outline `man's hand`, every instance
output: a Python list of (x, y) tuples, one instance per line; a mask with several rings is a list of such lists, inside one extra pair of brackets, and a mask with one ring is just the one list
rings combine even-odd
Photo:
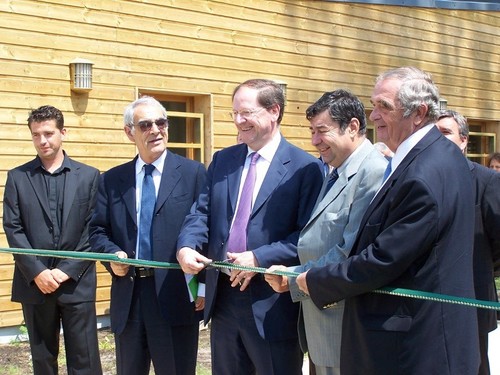
[(59, 282), (56, 280), (52, 274), (51, 270), (47, 269), (43, 271), (34, 278), (34, 281), (39, 289), (43, 294), (48, 294), (52, 293), (57, 290), (59, 286)]
[[(250, 283), (251, 279), (255, 274), (255, 272), (247, 271), (243, 271), (232, 269), (230, 279), (232, 287), (240, 286), (240, 291), (244, 291)], [(246, 251), (239, 253), (232, 253), (228, 252), (227, 255), (228, 259), (234, 264), (250, 267), (257, 267), (257, 262), (252, 251)]]
[(58, 268), (55, 268), (51, 270), (51, 274), (58, 284), (60, 284), (68, 280), (69, 278), (69, 276)]
[[(124, 276), (128, 273), (130, 265), (114, 262), (110, 262), (110, 265), (112, 270), (115, 275), (120, 276)], [(119, 258), (122, 259), (126, 259), (128, 258), (127, 254), (123, 251), (118, 251), (114, 254)]]
[[(275, 292), (280, 293), (289, 291), (288, 281), (288, 277), (279, 275), (272, 275), (267, 273), (263, 275), (265, 279)], [(272, 272), (276, 270), (285, 271), (288, 269), (284, 266), (280, 265), (278, 266), (274, 265), (267, 269), (266, 272)]]
[(306, 278), (308, 270), (307, 272), (302, 273), (296, 278), (296, 282), (300, 290), (306, 294), (307, 295), (309, 295)]
[(205, 257), (195, 250), (188, 247), (184, 247), (179, 249), (177, 253), (177, 259), (184, 273), (189, 274), (197, 274), (206, 267), (207, 264), (212, 262), (212, 260)]
[(202, 297), (200, 296), (196, 298), (195, 305), (195, 311), (200, 311), (204, 309), (205, 305), (205, 297)]

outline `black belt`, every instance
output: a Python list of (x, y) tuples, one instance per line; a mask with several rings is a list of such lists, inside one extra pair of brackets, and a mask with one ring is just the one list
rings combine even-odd
[(154, 276), (154, 269), (152, 268), (136, 267), (135, 270), (135, 276), (140, 278), (144, 278)]

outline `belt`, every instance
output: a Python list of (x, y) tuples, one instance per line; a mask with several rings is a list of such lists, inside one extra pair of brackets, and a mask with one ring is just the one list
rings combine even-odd
[(144, 278), (154, 276), (154, 269), (152, 268), (136, 267), (135, 270), (135, 276), (140, 278)]

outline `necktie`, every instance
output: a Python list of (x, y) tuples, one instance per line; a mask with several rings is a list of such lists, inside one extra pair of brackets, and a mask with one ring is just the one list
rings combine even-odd
[(227, 250), (230, 252), (242, 252), (247, 250), (247, 229), (252, 207), (253, 190), (254, 190), (256, 175), (256, 162), (260, 155), (254, 152), (251, 156), (251, 160), (247, 175), (242, 189), (236, 214), (229, 236), (227, 244)]
[(388, 163), (385, 171), (383, 177), (383, 183), (385, 182), (391, 173), (392, 169), (391, 168), (391, 160), (389, 160), (389, 163)]
[(333, 185), (337, 180), (339, 176), (336, 168), (334, 168), (327, 178), (328, 178), (327, 184), (323, 194), (323, 198), (326, 195)]
[(144, 166), (145, 173), (142, 186), (141, 207), (140, 211), (139, 234), (139, 259), (152, 260), (151, 233), (153, 214), (156, 201), (156, 196), (152, 173), (155, 168), (154, 165), (149, 164)]

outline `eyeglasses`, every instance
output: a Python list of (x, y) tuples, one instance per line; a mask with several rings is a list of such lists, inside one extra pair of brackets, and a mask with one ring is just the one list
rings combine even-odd
[(236, 119), (238, 115), (242, 118), (248, 120), (263, 109), (265, 109), (265, 107), (261, 107), (256, 109), (250, 110), (246, 110), (234, 111), (230, 112), (230, 115), (233, 120), (237, 120)]
[(139, 127), (142, 132), (150, 131), (155, 123), (156, 125), (160, 131), (168, 128), (168, 119), (166, 118), (160, 118), (153, 121), (151, 120), (146, 120), (140, 121), (136, 124), (134, 124), (134, 125)]

